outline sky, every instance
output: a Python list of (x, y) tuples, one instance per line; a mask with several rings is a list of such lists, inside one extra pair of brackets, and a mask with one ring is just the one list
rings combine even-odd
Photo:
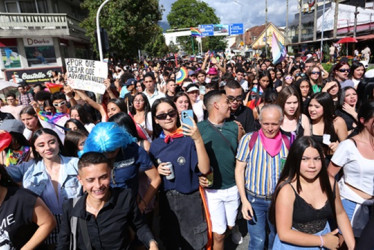
[[(248, 28), (265, 23), (265, 0), (204, 0), (209, 6), (215, 9), (215, 13), (220, 19), (222, 24), (243, 23), (245, 29)], [(268, 0), (268, 21), (273, 23), (277, 26), (286, 26), (286, 0)], [(293, 22), (294, 16), (298, 11), (297, 5), (298, 0), (289, 0), (289, 23)], [(163, 21), (167, 21), (167, 16), (170, 11), (172, 3), (177, 0), (160, 0), (160, 4), (164, 6)]]

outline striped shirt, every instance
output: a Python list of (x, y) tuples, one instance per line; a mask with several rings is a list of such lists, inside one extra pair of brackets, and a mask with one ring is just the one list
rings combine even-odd
[(256, 194), (260, 195), (269, 196), (273, 193), (281, 172), (281, 159), (288, 156), (288, 149), (283, 141), (282, 146), (280, 152), (274, 157), (270, 156), (265, 150), (262, 144), (259, 135), (251, 151), (249, 144), (250, 138), (251, 140), (252, 133), (248, 133), (243, 136), (239, 144), (236, 157), (237, 160), (248, 163), (245, 170), (245, 185), (246, 189)]

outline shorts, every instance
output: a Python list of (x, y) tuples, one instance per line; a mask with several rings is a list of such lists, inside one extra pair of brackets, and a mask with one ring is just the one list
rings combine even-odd
[(235, 226), (235, 221), (237, 216), (238, 210), (240, 203), (239, 197), (239, 193), (236, 185), (232, 187), (227, 189), (205, 189), (205, 192), (212, 224), (212, 231), (218, 234), (224, 234), (227, 228), (227, 226), (231, 227)]

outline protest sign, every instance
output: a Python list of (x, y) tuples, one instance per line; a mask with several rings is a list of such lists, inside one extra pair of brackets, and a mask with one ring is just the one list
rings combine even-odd
[(97, 61), (91, 60), (80, 59), (70, 58), (65, 59), (68, 78), (67, 83), (74, 89), (89, 91), (96, 92), (94, 93), (104, 94), (105, 90), (104, 80), (108, 77), (108, 66), (106, 62)]

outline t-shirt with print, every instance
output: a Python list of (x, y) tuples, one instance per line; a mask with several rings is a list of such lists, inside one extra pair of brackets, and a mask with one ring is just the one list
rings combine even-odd
[(20, 249), (32, 236), (37, 229), (37, 225), (32, 222), (34, 207), (36, 202), (37, 196), (30, 191), (22, 188), (12, 187), (7, 187), (8, 191), (0, 208), (0, 218), (1, 222), (0, 229), (0, 249), (4, 249), (11, 250)]

